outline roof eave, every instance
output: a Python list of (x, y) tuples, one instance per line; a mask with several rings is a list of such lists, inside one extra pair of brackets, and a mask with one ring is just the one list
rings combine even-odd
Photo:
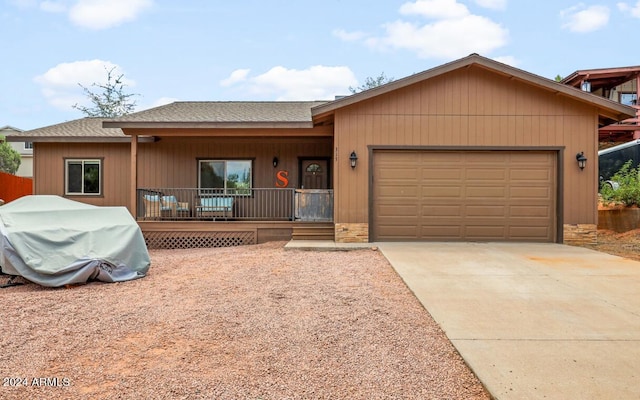
[(209, 121), (197, 122), (182, 122), (176, 121), (170, 122), (148, 121), (103, 121), (103, 128), (119, 128), (124, 129), (128, 128), (147, 129), (240, 129), (288, 129), (313, 128), (313, 121), (279, 122), (260, 121), (254, 122), (250, 121), (242, 122), (213, 122)]
[[(131, 143), (131, 137), (127, 136), (119, 137), (108, 137), (74, 136), (48, 136), (44, 137), (40, 136), (28, 136), (20, 135), (22, 136), (12, 135), (11, 137), (7, 136), (6, 139), (7, 142), (23, 142), (46, 143), (44, 142), (52, 143), (56, 142), (61, 143), (126, 143)], [(147, 141), (151, 142), (155, 140), (155, 138), (151, 136), (147, 137), (140, 137), (139, 141), (143, 142)]]

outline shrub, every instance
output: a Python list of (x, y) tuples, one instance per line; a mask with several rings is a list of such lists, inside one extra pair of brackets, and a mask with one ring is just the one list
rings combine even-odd
[(637, 168), (631, 168), (632, 160), (630, 160), (622, 166), (620, 170), (611, 177), (611, 181), (618, 183), (618, 187), (614, 188), (606, 182), (601, 185), (601, 194), (603, 199), (607, 202), (617, 202), (622, 203), (627, 206), (637, 205), (640, 206), (640, 166)]

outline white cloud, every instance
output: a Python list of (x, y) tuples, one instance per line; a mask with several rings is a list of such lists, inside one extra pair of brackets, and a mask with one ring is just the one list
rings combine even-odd
[(81, 27), (96, 30), (106, 29), (120, 25), (126, 22), (134, 21), (141, 13), (149, 8), (153, 5), (154, 0), (45, 0), (41, 1), (37, 0), (7, 0), (16, 6), (22, 8), (37, 8), (44, 12), (55, 13), (67, 13), (70, 21), (74, 24)]
[[(416, 0), (412, 2), (403, 3), (398, 12), (407, 18), (394, 21), (383, 25), (385, 31), (383, 35), (367, 37), (363, 35), (361, 42), (374, 49), (384, 51), (399, 49), (408, 50), (415, 53), (422, 58), (433, 58), (446, 59), (457, 58), (474, 53), (486, 54), (506, 45), (508, 41), (509, 33), (506, 28), (486, 17), (471, 13), (467, 6), (456, 0)], [(476, 0), (486, 6), (498, 7), (506, 4), (506, 0)], [(334, 30), (334, 35), (346, 40), (348, 36), (337, 34)], [(425, 23), (415, 19), (416, 17), (431, 20)]]
[(40, 10), (47, 12), (54, 13), (61, 13), (66, 11), (66, 5), (60, 2), (52, 1), (42, 1), (39, 6)]
[[(116, 78), (123, 73), (121, 68), (116, 64), (106, 61), (96, 59), (87, 61), (78, 61), (70, 63), (61, 63), (45, 72), (45, 73), (34, 78), (35, 82), (41, 85), (43, 94), (49, 103), (60, 109), (69, 110), (75, 103), (82, 104), (87, 102), (87, 98), (79, 84), (91, 89), (93, 83), (103, 85), (107, 83), (107, 72), (113, 68), (112, 78)], [(136, 83), (129, 79), (123, 78), (123, 83), (128, 86), (132, 86)]]
[(250, 73), (250, 69), (238, 69), (234, 71), (233, 71), (229, 77), (221, 81), (220, 80), (220, 85), (224, 87), (228, 87), (240, 82), (241, 82), (246, 80), (249, 73)]
[(626, 3), (617, 3), (617, 6), (619, 10), (625, 13), (630, 13), (631, 15), (632, 16), (636, 18), (640, 18), (640, 1), (637, 1), (635, 5), (631, 6)]
[(506, 64), (511, 66), (516, 67), (518, 66), (520, 62), (513, 56), (497, 56), (499, 57), (494, 57), (493, 60)]
[(508, 37), (508, 31), (485, 17), (474, 15), (469, 15), (462, 18), (447, 19), (420, 26), (414, 23), (398, 21), (386, 25), (386, 36), (382, 38), (373, 38), (367, 41), (370, 46), (381, 49), (390, 48), (397, 48), (410, 50), (418, 54), (422, 58), (457, 58), (474, 53), (488, 53), (506, 44)]
[(13, 4), (15, 6), (22, 8), (29, 8), (37, 6), (37, 0), (9, 0), (9, 3)]
[(310, 100), (331, 99), (336, 95), (345, 94), (350, 86), (357, 86), (357, 80), (351, 70), (345, 66), (338, 66), (334, 67), (318, 65), (303, 70), (289, 69), (282, 66), (277, 66), (264, 73), (254, 77), (245, 76), (245, 80), (235, 82), (242, 90), (246, 90), (255, 95), (271, 98), (281, 101), (290, 100)]
[(560, 15), (562, 19), (566, 21), (562, 26), (564, 28), (577, 33), (586, 33), (595, 31), (607, 25), (609, 21), (610, 12), (608, 7), (605, 6), (595, 5), (587, 7), (583, 4), (578, 5), (561, 11)]
[(366, 37), (367, 35), (366, 33), (358, 31), (350, 32), (348, 32), (342, 29), (334, 29), (332, 32), (333, 35), (343, 40), (344, 41), (357, 41), (362, 39)]
[(69, 11), (69, 17), (72, 22), (77, 25), (85, 28), (97, 30), (105, 29), (117, 26), (123, 23), (135, 20), (141, 12), (152, 6), (152, 0), (78, 0)]
[(474, 0), (475, 3), (482, 7), (492, 9), (498, 10), (502, 10), (506, 9), (507, 5), (507, 0)]
[(469, 15), (469, 11), (465, 5), (457, 2), (457, 0), (415, 0), (417, 1), (403, 4), (400, 8), (399, 13), (405, 15), (420, 15), (429, 18), (443, 19), (464, 17)]

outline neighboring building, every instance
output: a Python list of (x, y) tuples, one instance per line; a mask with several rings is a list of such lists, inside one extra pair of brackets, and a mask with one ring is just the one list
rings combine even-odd
[(98, 205), (125, 205), (137, 219), (151, 247), (187, 247), (252, 243), (278, 239), (328, 237), (340, 242), (394, 241), (509, 241), (570, 242), (595, 240), (597, 219), (597, 124), (609, 124), (634, 117), (635, 109), (474, 54), (468, 57), (331, 102), (178, 102), (110, 120), (88, 118), (29, 131), (11, 140), (33, 140), (38, 156), (35, 163), (35, 194), (55, 194)]
[(602, 147), (608, 147), (616, 144), (625, 143), (635, 139), (640, 139), (640, 108), (638, 104), (638, 99), (640, 92), (640, 66), (582, 70), (576, 71), (562, 80), (563, 84), (569, 85), (634, 108), (636, 109), (636, 117), (611, 124), (601, 123), (599, 129), (599, 139)]
[[(23, 142), (12, 142), (7, 140), (15, 151), (16, 150), (21, 156), (21, 164), (15, 175), (23, 177), (33, 177), (33, 143), (29, 141)], [(23, 130), (10, 126), (0, 127), (0, 136), (14, 135), (23, 133)]]

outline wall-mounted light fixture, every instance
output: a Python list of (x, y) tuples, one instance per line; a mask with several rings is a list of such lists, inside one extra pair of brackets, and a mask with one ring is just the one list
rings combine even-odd
[(272, 163), (274, 168), (278, 167), (279, 161), (278, 157), (273, 157)]
[(583, 152), (581, 152), (576, 154), (576, 159), (579, 167), (581, 171), (582, 170), (585, 168), (587, 159)]
[(353, 150), (349, 157), (350, 163), (350, 165), (353, 170), (356, 166), (358, 158), (356, 152), (354, 151)]

